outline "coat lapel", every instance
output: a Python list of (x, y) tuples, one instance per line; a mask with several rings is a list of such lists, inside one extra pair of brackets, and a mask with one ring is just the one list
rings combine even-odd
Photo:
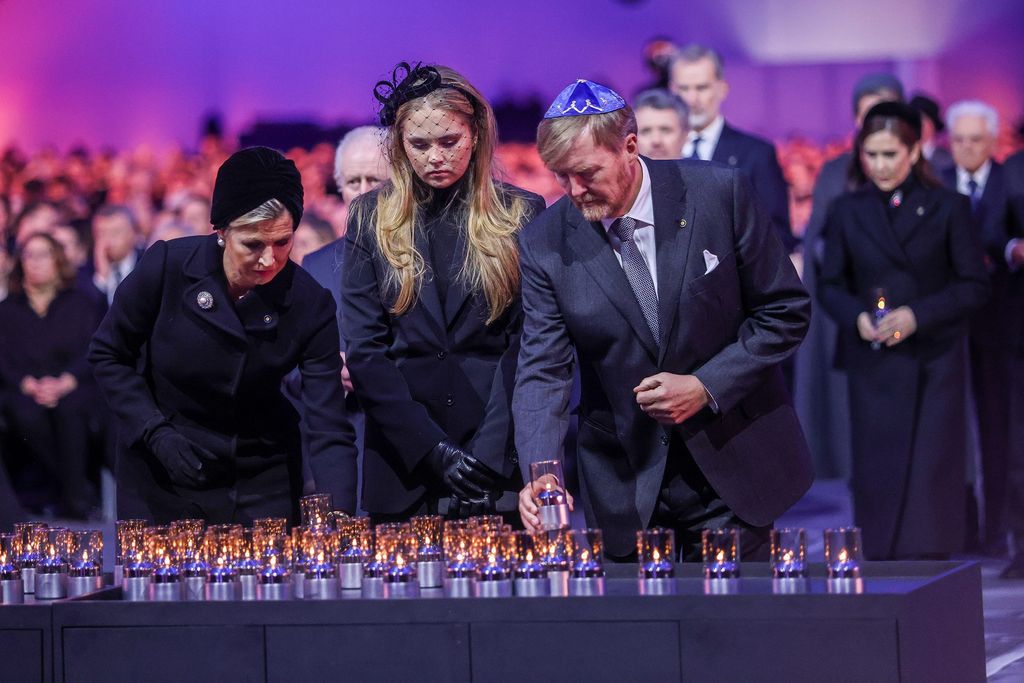
[(194, 313), (197, 318), (240, 340), (246, 340), (246, 333), (231, 301), (223, 271), (221, 250), (216, 243), (216, 236), (210, 235), (198, 249), (191, 254), (183, 266), (183, 274), (193, 282), (184, 291), (184, 306)]
[(908, 263), (907, 256), (896, 237), (896, 233), (887, 216), (884, 207), (881, 202), (870, 194), (874, 191), (873, 186), (860, 192), (859, 197), (862, 211), (858, 211), (856, 217), (865, 236), (875, 242), (885, 254), (895, 262), (901, 264)]
[(568, 237), (569, 244), (602, 291), (634, 330), (643, 345), (653, 359), (658, 358), (658, 346), (644, 318), (643, 314), (623, 269), (618, 262), (605, 234), (603, 226), (599, 223), (589, 223), (575, 207), (570, 205), (567, 210), (569, 224), (573, 231)]
[(694, 227), (694, 205), (686, 202), (686, 191), (676, 163), (663, 164), (644, 159), (651, 176), (651, 187), (654, 210), (656, 255), (658, 281), (660, 342), (659, 347), (659, 366), (663, 362), (672, 330), (676, 321), (683, 281), (685, 276), (687, 259)]
[(276, 329), (282, 312), (290, 306), (291, 282), (295, 274), (295, 264), (289, 261), (284, 270), (267, 284), (254, 288), (252, 292), (235, 304), (235, 309), (245, 331), (249, 333), (270, 331)]
[(456, 255), (461, 262), (441, 265), (450, 269), (450, 278), (444, 304), (444, 318), (447, 329), (451, 329), (461, 310), (470, 296), (471, 292), (466, 286), (466, 282), (460, 276), (468, 246), (465, 231), (460, 228), (456, 237)]
[(915, 187), (905, 199), (901, 208), (897, 213), (892, 230), (901, 247), (902, 252), (906, 254), (905, 245), (910, 241), (921, 226), (926, 222), (925, 218), (933, 211), (936, 198), (936, 194), (920, 187)]
[(739, 154), (736, 148), (734, 132), (727, 124), (724, 124), (721, 134), (712, 155), (711, 160), (734, 167), (739, 166)]

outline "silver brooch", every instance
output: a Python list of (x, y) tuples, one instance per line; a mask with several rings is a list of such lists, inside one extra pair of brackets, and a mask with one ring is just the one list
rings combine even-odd
[(208, 310), (212, 308), (214, 304), (214, 300), (212, 294), (207, 291), (201, 291), (197, 296), (197, 305), (204, 310)]

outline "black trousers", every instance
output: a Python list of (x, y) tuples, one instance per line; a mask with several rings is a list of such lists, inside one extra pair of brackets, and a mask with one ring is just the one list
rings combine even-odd
[(675, 448), (670, 452), (651, 525), (674, 529), (678, 554), (681, 561), (701, 561), (701, 534), (704, 529), (714, 530), (726, 528), (738, 529), (741, 561), (768, 561), (770, 553), (770, 532), (773, 526), (755, 527), (739, 519), (720, 498), (698, 467), (690, 454), (683, 448)]

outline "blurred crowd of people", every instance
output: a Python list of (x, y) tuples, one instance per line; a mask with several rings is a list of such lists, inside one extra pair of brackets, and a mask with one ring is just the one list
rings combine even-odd
[[(728, 83), (720, 56), (701, 45), (679, 48), (667, 40), (652, 41), (645, 50), (654, 80), (632, 102), (639, 126), (640, 151), (651, 158), (691, 158), (739, 167), (748, 177), (815, 300), (812, 328), (788, 376), (820, 476), (863, 477), (850, 402), (863, 399), (845, 385), (848, 368), (835, 369), (836, 346), (843, 347), (842, 305), (818, 302), (816, 293), (850, 287), (850, 296), (858, 296), (849, 274), (857, 267), (850, 253), (837, 253), (842, 217), (830, 215), (833, 199), (880, 180), (870, 173), (857, 174), (871, 141), (861, 125), (879, 102), (905, 102), (919, 123), (897, 136), (893, 153), (917, 154), (928, 173), (906, 175), (893, 188), (883, 187), (895, 227), (905, 191), (908, 197), (915, 187), (900, 185), (912, 176), (929, 189), (934, 182), (968, 197), (976, 244), (985, 252), (983, 268), (992, 292), (988, 309), (964, 306), (964, 363), (970, 366), (962, 395), (950, 397), (964, 419), (967, 446), (962, 458), (952, 460), (965, 474), (954, 477), (964, 502), (951, 529), (966, 527), (964, 543), (916, 548), (909, 555), (941, 554), (966, 547), (999, 556), (1008, 555), (1007, 536), (1024, 512), (1010, 510), (1024, 492), (1024, 473), (1015, 470), (1011, 450), (1024, 378), (1019, 378), (1020, 345), (1016, 334), (995, 345), (998, 329), (1017, 328), (1020, 309), (1012, 305), (1024, 245), (1018, 245), (1014, 194), (1024, 195), (1014, 170), (1004, 173), (1001, 162), (1012, 156), (1010, 167), (1019, 167), (1021, 139), (1007, 122), (982, 102), (957, 103), (944, 115), (935, 100), (920, 95), (908, 98), (896, 78), (879, 73), (864, 77), (852, 93), (852, 117), (857, 127), (848, 138), (822, 144), (796, 137), (772, 143), (729, 126), (720, 109), (728, 95)], [(45, 149), (28, 154), (8, 148), (0, 158), (0, 448), (22, 504), (35, 509), (79, 518), (93, 514), (99, 502), (98, 471), (110, 466), (110, 419), (85, 363), (87, 346), (117, 288), (154, 241), (210, 233), (211, 196), (217, 170), (235, 149), (221, 137), (208, 134), (192, 152), (181, 149), (159, 154), (147, 147), (130, 151)], [(379, 185), (388, 176), (380, 153), (382, 128), (359, 127), (338, 146), (328, 143), (285, 151), (296, 163), (306, 198), (291, 257), (301, 265), (306, 256), (337, 243), (344, 236), (352, 198)], [(500, 143), (494, 156), (507, 182), (539, 195), (550, 205), (563, 194), (552, 172), (547, 171), (533, 143)], [(875, 327), (897, 335), (915, 333), (919, 320)], [(901, 556), (897, 540), (877, 549), (877, 557)], [(921, 440), (912, 435), (906, 457), (921, 460)], [(892, 492), (895, 500), (931, 495), (926, 491)], [(923, 341), (902, 347), (929, 354)], [(1024, 577), (1024, 557), (1016, 571)]]

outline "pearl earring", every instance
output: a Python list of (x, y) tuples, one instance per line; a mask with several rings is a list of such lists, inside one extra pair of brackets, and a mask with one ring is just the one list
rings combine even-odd
[(225, 243), (224, 238), (218, 235), (217, 239), (217, 243), (219, 247), (225, 247)]

